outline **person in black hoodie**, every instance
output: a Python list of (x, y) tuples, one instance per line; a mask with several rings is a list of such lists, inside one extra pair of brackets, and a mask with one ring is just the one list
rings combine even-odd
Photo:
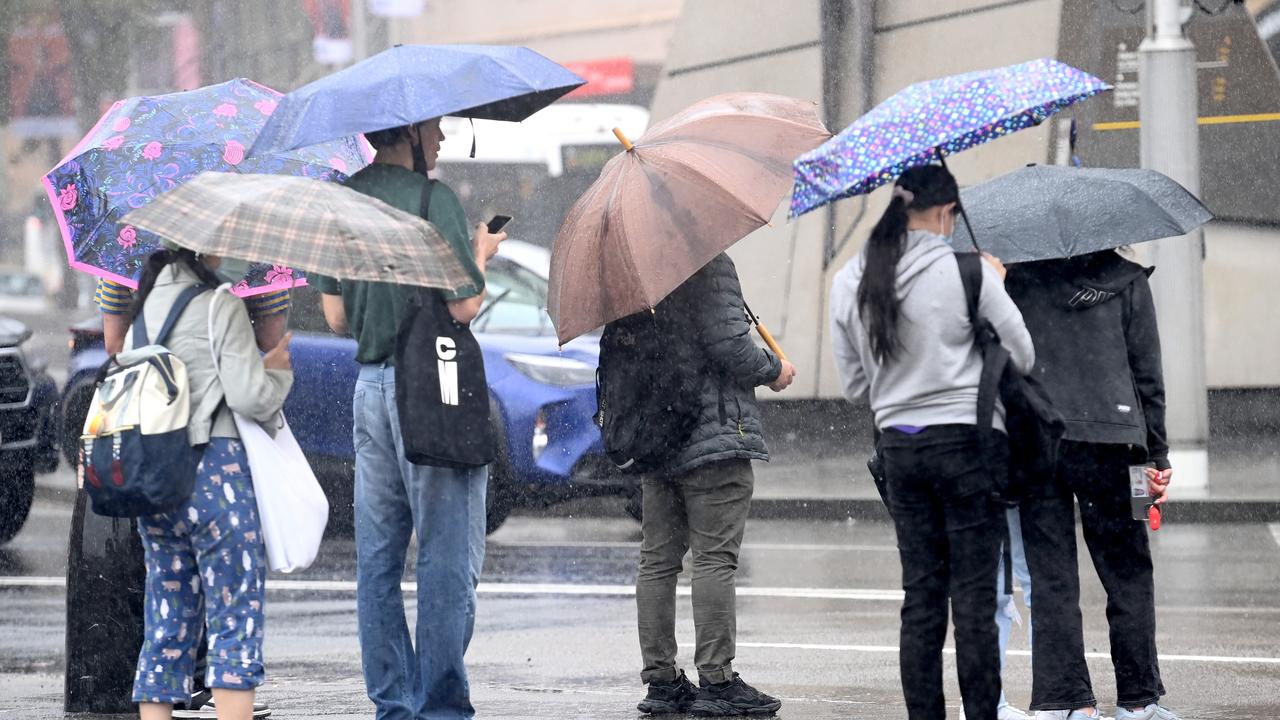
[(1176, 715), (1157, 703), (1164, 693), (1156, 651), (1153, 568), (1145, 524), (1131, 518), (1128, 466), (1145, 464), (1152, 494), (1161, 502), (1171, 474), (1165, 430), (1165, 401), (1158, 330), (1148, 277), (1151, 271), (1110, 250), (1067, 259), (1024, 263), (1010, 268), (1005, 286), (1021, 310), (1036, 347), (1037, 362), (1033, 372), (1067, 422), (1056, 474), (1031, 484), (1021, 505), (1023, 540), (1037, 594), (1033, 610), (1033, 687), (1031, 708), (1044, 717), (1080, 718), (1099, 717), (1084, 653), (1073, 499), (1078, 499), (1084, 536), (1096, 570), (1106, 592), (1111, 650), (1117, 685), (1117, 719), (1176, 720)]

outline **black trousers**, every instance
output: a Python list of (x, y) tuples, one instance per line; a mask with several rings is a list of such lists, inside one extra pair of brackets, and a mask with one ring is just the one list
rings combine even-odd
[[(1004, 530), (1002, 510), (993, 499), (993, 469), (983, 457), (975, 428), (970, 425), (934, 426), (914, 435), (887, 429), (879, 441), (887, 484), (889, 507), (895, 523), (902, 566), (905, 597), (901, 612), (900, 669), (908, 716), (912, 720), (945, 720), (942, 653), (948, 625), (948, 603), (954, 623), (958, 673), (965, 715), (972, 720), (994, 720), (1000, 691), (998, 631), (992, 619), (996, 609), (998, 557)], [(1007, 463), (1007, 445), (1002, 445), (1001, 464)]]
[(1032, 710), (1061, 710), (1096, 705), (1084, 652), (1074, 506), (1073, 500), (1078, 499), (1084, 537), (1095, 568), (1106, 593), (1111, 652), (1116, 675), (1117, 704), (1125, 708), (1140, 707), (1157, 701), (1164, 691), (1159, 672), (1156, 644), (1153, 569), (1146, 524), (1131, 518), (1127, 469), (1131, 461), (1130, 446), (1063, 442), (1056, 476), (1030, 488), (1021, 506), (1022, 530), (1026, 555), (1035, 588), (1033, 654)]

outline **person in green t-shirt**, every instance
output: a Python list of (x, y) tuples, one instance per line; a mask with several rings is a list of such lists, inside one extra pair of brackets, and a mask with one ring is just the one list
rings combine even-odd
[[(312, 275), (310, 280), (320, 290), (326, 320), (335, 333), (352, 335), (357, 341), (356, 359), (361, 365), (353, 399), (358, 622), (364, 678), (379, 719), (405, 717), (473, 717), (463, 658), (475, 625), (475, 589), (483, 562), (487, 468), (461, 469), (410, 464), (405, 458), (396, 404), (394, 356), (398, 329), (411, 288), (384, 283), (340, 281)], [(427, 171), (434, 167), (443, 136), (438, 119), (365, 134), (377, 152), (372, 164), (348, 178), (347, 186), (418, 216)], [(469, 233), (464, 211), (452, 190), (438, 181), (432, 187), (428, 216), (470, 271), (472, 284), (444, 296), (450, 313), (457, 322), (467, 324), (478, 315), (483, 302), (485, 266), (507, 234), (490, 234), (482, 223)], [(418, 595), (417, 643), (408, 630), (400, 587), (409, 540), (415, 532), (418, 540), (417, 579), (418, 587), (431, 589)]]

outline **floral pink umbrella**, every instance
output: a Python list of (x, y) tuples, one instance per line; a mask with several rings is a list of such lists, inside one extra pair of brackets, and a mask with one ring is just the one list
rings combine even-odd
[[(129, 98), (115, 103), (57, 166), (44, 176), (43, 182), (58, 220), (71, 267), (133, 287), (147, 256), (160, 247), (159, 238), (122, 221), (123, 216), (206, 171), (290, 175), (339, 182), (368, 163), (373, 153), (362, 137), (352, 136), (286, 152), (247, 156), (247, 151), (277, 106), (281, 93), (249, 80), (239, 79), (186, 92)], [(306, 282), (302, 274), (280, 265), (255, 264), (235, 290), (244, 297)]]

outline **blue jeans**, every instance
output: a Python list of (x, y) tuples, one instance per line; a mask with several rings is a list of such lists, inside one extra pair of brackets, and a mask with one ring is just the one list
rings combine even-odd
[[(464, 658), (474, 628), (476, 592), (484, 556), (487, 468), (455, 469), (414, 465), (405, 460), (396, 404), (394, 367), (382, 365), (363, 365), (354, 391), (355, 503), (358, 626), (364, 678), (379, 720), (421, 720), (427, 718), (470, 718), (474, 716)], [(415, 533), (418, 541), (417, 566), (418, 606), (415, 641), (408, 629), (401, 587), (409, 541)]]
[[(1007, 509), (1010, 551), (1012, 563), (1012, 574), (1023, 591), (1023, 604), (1030, 611), (1032, 600), (1032, 586), (1023, 543), (1019, 511), (1015, 508)], [(1017, 612), (1012, 590), (1004, 587), (1004, 558), (1002, 552), (998, 576), (998, 605), (995, 617), (999, 633), (1000, 660), (1002, 677), (1010, 637), (1013, 620)], [(1003, 708), (1010, 705), (1002, 688), (998, 708)], [(1028, 615), (1027, 627), (1028, 645), (1030, 645), (1033, 631), (1030, 615)]]

